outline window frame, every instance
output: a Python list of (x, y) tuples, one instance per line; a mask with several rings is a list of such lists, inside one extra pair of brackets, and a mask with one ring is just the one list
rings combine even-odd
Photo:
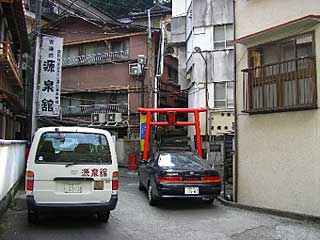
[[(234, 85), (234, 81), (222, 81), (218, 82), (214, 82), (214, 89), (213, 94), (214, 92), (213, 100), (213, 104), (215, 109), (230, 109), (234, 108), (234, 101), (233, 97)], [(224, 84), (225, 99), (216, 99), (216, 95), (215, 92), (216, 88), (216, 84)], [(229, 94), (228, 93), (228, 86), (229, 84), (233, 85), (233, 89), (232, 93), (231, 98), (228, 98)], [(216, 102), (223, 102), (225, 103), (223, 107), (218, 106), (217, 107)], [(231, 103), (230, 103), (229, 99), (232, 99)]]
[[(213, 48), (215, 51), (219, 51), (231, 49), (234, 49), (234, 46), (229, 46), (228, 47), (227, 42), (232, 41), (234, 41), (234, 24), (232, 23), (226, 23), (228, 24), (224, 24), (214, 25), (213, 28)], [(216, 41), (215, 38), (216, 28), (218, 28), (219, 27), (223, 27), (224, 29), (224, 40), (222, 40)], [(232, 39), (227, 39), (227, 26), (231, 26), (232, 28)], [(222, 48), (216, 48), (216, 43), (224, 43), (224, 47)]]

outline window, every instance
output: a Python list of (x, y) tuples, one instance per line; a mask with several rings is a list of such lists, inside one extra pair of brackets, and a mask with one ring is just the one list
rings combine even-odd
[(232, 82), (216, 82), (218, 83), (214, 83), (214, 107), (217, 108), (232, 108), (233, 106), (233, 89), (234, 83)]
[(57, 164), (59, 163), (64, 164), (67, 162), (71, 162), (75, 164), (88, 164), (92, 163), (97, 164), (103, 164), (107, 163), (111, 164), (111, 155), (108, 142), (105, 136), (101, 134), (95, 133), (88, 133), (54, 132), (43, 133), (40, 139), (37, 151), (36, 158), (36, 163), (40, 164), (43, 163), (53, 163)]
[(122, 40), (108, 41), (102, 41), (98, 42), (65, 47), (63, 53), (63, 66), (72, 66), (81, 64), (85, 65), (86, 64), (102, 64), (113, 61), (118, 61), (127, 60), (128, 54), (129, 42), (127, 38)]
[(169, 82), (178, 83), (178, 71), (175, 69), (168, 66), (168, 80)]
[(128, 40), (113, 40), (115, 41), (110, 41), (109, 44), (109, 51), (114, 52), (120, 52), (127, 51), (129, 47), (128, 46), (129, 43)]
[(200, 170), (204, 168), (208, 167), (207, 163), (201, 159), (195, 154), (191, 153), (182, 153), (184, 154), (178, 153), (163, 153), (159, 155), (158, 163), (159, 167), (163, 168), (164, 169), (173, 169), (186, 170), (191, 169), (196, 170)]
[(225, 24), (227, 25), (222, 25), (214, 26), (214, 48), (215, 50), (219, 50), (233, 48), (233, 24)]
[(75, 57), (79, 56), (79, 47), (77, 46), (67, 46), (69, 47), (64, 47), (63, 50), (63, 58), (74, 57)]
[(108, 50), (107, 45), (103, 42), (96, 42), (98, 43), (94, 43), (82, 45), (79, 46), (79, 56), (88, 55), (103, 53), (107, 51)]

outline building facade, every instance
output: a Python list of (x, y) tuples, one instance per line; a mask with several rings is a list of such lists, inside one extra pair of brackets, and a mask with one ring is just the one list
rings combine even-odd
[[(200, 117), (201, 125), (201, 135), (206, 136), (215, 136), (233, 132), (233, 114), (234, 106), (233, 97), (234, 75), (233, 67), (234, 61), (233, 38), (233, 0), (214, 1), (194, 0), (185, 0), (181, 1), (175, 0), (172, 3), (172, 31), (171, 43), (177, 47), (177, 53), (179, 60), (178, 78), (181, 85), (188, 93), (188, 107), (208, 107), (208, 113), (202, 113)], [(188, 131), (189, 137), (194, 138), (195, 132), (191, 126)]]
[[(133, 124), (138, 124), (137, 108), (142, 105), (148, 106), (148, 92), (144, 93), (144, 90), (148, 91), (148, 82), (144, 79), (147, 74), (144, 69), (141, 69), (141, 74), (136, 76), (130, 74), (130, 64), (136, 63), (139, 55), (146, 56), (147, 33), (138, 28), (132, 28), (116, 23), (110, 23), (104, 24), (98, 21), (93, 22), (73, 16), (67, 16), (47, 26), (45, 32), (64, 39), (61, 88), (62, 120), (67, 124), (86, 125), (105, 125), (107, 121), (98, 120), (92, 119), (94, 113), (120, 113), (121, 117), (118, 123), (111, 126), (113, 128), (118, 128), (127, 127)], [(141, 83), (145, 81), (146, 87)], [(125, 131), (126, 135), (131, 135)], [(152, 57), (156, 56), (153, 52)], [(140, 96), (144, 95), (144, 99)]]
[(23, 1), (2, 1), (0, 4), (0, 97), (0, 139), (26, 139), (27, 123), (27, 118), (25, 110), (24, 92), (25, 86), (25, 62), (26, 54), (29, 50), (23, 6)]
[[(313, 0), (302, 3), (298, 0), (282, 1), (273, 0), (267, 1), (257, 1), (235, 0), (236, 37), (237, 111), (238, 138), (237, 175), (237, 199), (239, 203), (246, 205), (315, 216), (320, 217), (320, 190), (318, 186), (320, 182), (319, 145), (319, 125), (320, 113), (318, 109), (319, 101), (320, 51), (320, 8), (319, 1)], [(281, 14), (274, 9), (281, 9)]]
[[(181, 87), (178, 81), (178, 58), (176, 54), (176, 49), (171, 44), (171, 29), (172, 9), (163, 5), (159, 1), (150, 8), (150, 27), (155, 31), (159, 32), (160, 37), (157, 55), (157, 67), (156, 72), (158, 85), (157, 98), (158, 100), (157, 107), (167, 107), (171, 108), (178, 107), (187, 107), (187, 95), (185, 91), (181, 91)], [(149, 24), (148, 21), (148, 10), (129, 13), (129, 19), (122, 19), (134, 25), (143, 26), (147, 28)]]

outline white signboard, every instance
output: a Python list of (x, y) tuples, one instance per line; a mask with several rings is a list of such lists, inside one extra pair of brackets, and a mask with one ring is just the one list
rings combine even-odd
[(60, 96), (61, 76), (62, 58), (63, 42), (63, 38), (44, 36), (42, 38), (41, 58), (40, 73), (40, 87), (39, 91), (38, 112), (38, 116), (59, 116), (60, 112)]

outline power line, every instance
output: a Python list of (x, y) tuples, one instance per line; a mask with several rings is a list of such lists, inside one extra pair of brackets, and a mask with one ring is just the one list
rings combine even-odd
[[(71, 9), (72, 5), (79, 0), (73, 0), (72, 2), (68, 7), (68, 9), (72, 10)], [(60, 15), (63, 16), (63, 14), (67, 12), (65, 9)]]

